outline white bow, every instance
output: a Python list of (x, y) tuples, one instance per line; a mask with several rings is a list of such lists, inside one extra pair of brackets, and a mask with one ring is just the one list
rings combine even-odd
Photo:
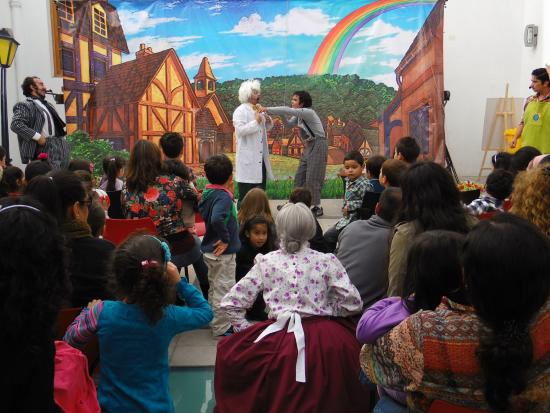
[(287, 330), (288, 333), (294, 333), (298, 353), (296, 365), (296, 381), (304, 383), (306, 382), (305, 371), (305, 338), (300, 315), (294, 312), (290, 313), (281, 313), (277, 318), (277, 321), (272, 324), (263, 331), (257, 338), (254, 343), (261, 341), (264, 337), (273, 333), (283, 330), (287, 322), (289, 323)]

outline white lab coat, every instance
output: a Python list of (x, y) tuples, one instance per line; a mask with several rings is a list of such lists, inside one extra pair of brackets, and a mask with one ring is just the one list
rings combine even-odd
[(235, 129), (236, 141), (236, 168), (235, 181), (242, 183), (262, 183), (262, 158), (265, 163), (267, 179), (273, 179), (273, 175), (269, 156), (269, 152), (267, 140), (267, 131), (271, 129), (273, 125), (271, 118), (267, 114), (261, 115), (265, 117), (265, 121), (261, 125), (256, 121), (255, 112), (251, 105), (247, 103), (236, 108), (233, 114), (233, 124)]

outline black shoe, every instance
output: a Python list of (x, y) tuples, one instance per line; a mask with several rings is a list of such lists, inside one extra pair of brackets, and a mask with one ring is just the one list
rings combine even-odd
[(323, 215), (324, 214), (323, 209), (323, 208), (319, 206), (315, 206), (310, 209), (315, 217), (319, 217)]
[(281, 204), (276, 206), (277, 211), (280, 211), (286, 203), (285, 204)]

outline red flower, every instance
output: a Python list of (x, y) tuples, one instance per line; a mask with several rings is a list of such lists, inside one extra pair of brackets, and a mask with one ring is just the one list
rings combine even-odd
[(141, 209), (142, 209), (140, 204), (138, 203), (134, 203), (133, 205), (132, 203), (131, 209), (130, 207), (131, 212), (135, 213), (139, 213)]
[(145, 194), (144, 195), (144, 199), (148, 202), (153, 202), (157, 200), (160, 194), (157, 188), (153, 187), (149, 187)]
[(173, 201), (176, 199), (176, 195), (175, 191), (171, 190), (167, 192), (167, 195), (170, 200)]
[(169, 182), (169, 181), (166, 177), (160, 176), (162, 177), (159, 177), (158, 181), (159, 183), (164, 185), (165, 184)]
[(48, 159), (48, 155), (49, 154), (45, 153), (42, 152), (38, 154), (37, 159), (42, 160), (46, 160)]
[(149, 212), (149, 216), (152, 218), (156, 216), (157, 215), (157, 211), (154, 209), (150, 209)]

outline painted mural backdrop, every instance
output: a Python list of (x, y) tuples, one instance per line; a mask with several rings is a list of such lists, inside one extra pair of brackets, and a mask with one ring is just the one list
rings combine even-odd
[[(56, 0), (60, 56), (63, 68), (65, 101), (68, 130), (80, 139), (112, 143), (113, 150), (128, 150), (138, 138), (156, 141), (167, 131), (178, 131), (185, 140), (184, 162), (197, 168), (212, 154), (222, 152), (230, 154), (235, 151), (235, 137), (231, 120), (233, 111), (238, 106), (237, 91), (242, 80), (252, 78), (262, 80), (262, 105), (288, 105), (293, 90), (309, 90), (313, 98), (314, 107), (324, 122), (329, 144), (329, 174), (335, 174), (347, 150), (358, 149), (367, 157), (374, 152), (392, 156), (395, 141), (401, 136), (412, 135), (418, 140), (425, 158), (442, 160), (444, 136), (442, 116), (443, 70), (443, 1), (429, 0), (330, 1), (296, 0), (248, 0), (226, 1), (202, 0), (110, 0)], [(293, 175), (303, 148), (297, 129), (285, 128), (278, 119), (268, 138), (276, 175), (281, 179)]]

